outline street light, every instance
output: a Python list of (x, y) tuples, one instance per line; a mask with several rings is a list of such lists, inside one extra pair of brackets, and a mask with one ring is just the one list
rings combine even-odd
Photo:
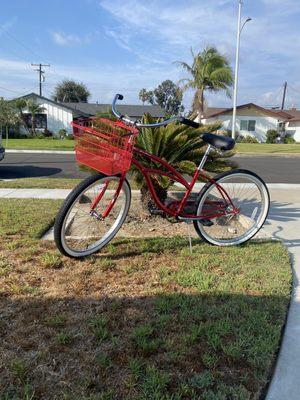
[(238, 18), (237, 37), (236, 53), (235, 70), (234, 88), (233, 103), (232, 129), (232, 138), (235, 139), (236, 133), (236, 118), (237, 98), (238, 80), (239, 64), (239, 57), (240, 43), (240, 39), (241, 33), (245, 25), (252, 20), (249, 16), (241, 26), (241, 17), (243, 0), (239, 0)]

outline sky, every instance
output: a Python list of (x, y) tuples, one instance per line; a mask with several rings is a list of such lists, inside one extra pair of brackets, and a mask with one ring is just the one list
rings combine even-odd
[[(72, 79), (85, 83), (92, 94), (90, 100), (109, 104), (116, 92), (123, 93), (126, 104), (139, 104), (138, 93), (141, 88), (152, 89), (164, 80), (170, 79), (177, 83), (188, 75), (174, 62), (178, 60), (192, 63), (191, 50), (198, 52), (208, 45), (215, 45), (219, 51), (227, 56), (233, 67), (235, 58), (238, 0), (38, 0), (2, 0), (0, 20), (0, 96), (7, 98), (17, 97), (33, 91), (38, 93), (38, 76), (31, 63), (49, 63), (51, 67), (45, 67), (45, 82), (43, 86), (43, 95), (51, 97), (56, 84), (64, 79)], [(242, 30), (241, 43), (238, 104), (253, 102), (265, 106), (278, 106), (281, 102), (284, 81), (288, 82), (286, 107), (300, 106), (300, 0), (243, 0), (243, 19), (253, 18)], [(207, 95), (208, 106), (232, 106), (232, 100), (221, 93)], [(189, 91), (184, 96), (184, 106), (189, 109), (193, 94)]]

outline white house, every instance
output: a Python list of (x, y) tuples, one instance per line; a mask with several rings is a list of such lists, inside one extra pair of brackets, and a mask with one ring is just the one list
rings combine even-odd
[[(236, 130), (240, 135), (245, 136), (250, 135), (255, 136), (258, 140), (263, 142), (266, 138), (266, 134), (269, 129), (273, 129), (286, 133), (291, 136), (298, 142), (300, 142), (300, 110), (294, 109), (287, 110), (267, 109), (252, 103), (237, 106)], [(205, 111), (204, 117), (201, 121), (204, 123), (210, 123), (218, 121), (222, 121), (222, 129), (232, 130), (232, 108), (207, 108)]]
[[(72, 133), (71, 122), (75, 119), (81, 117), (90, 117), (99, 112), (108, 112), (111, 108), (111, 104), (85, 103), (61, 103), (33, 93), (20, 97), (26, 100), (31, 100), (45, 108), (41, 114), (36, 114), (36, 128), (43, 130), (46, 128), (50, 131), (55, 134), (61, 129), (65, 129), (68, 133)], [(118, 108), (122, 114), (137, 119), (141, 118), (146, 112), (156, 118), (160, 118), (164, 116), (164, 110), (160, 107), (156, 105), (119, 105)], [(30, 124), (31, 115), (25, 108), (24, 113)]]

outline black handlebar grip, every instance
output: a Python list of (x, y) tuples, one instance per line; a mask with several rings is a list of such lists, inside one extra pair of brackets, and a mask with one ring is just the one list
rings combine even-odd
[(117, 94), (117, 98), (120, 100), (123, 100), (124, 96), (121, 94)]
[(190, 126), (194, 128), (199, 128), (200, 126), (200, 124), (194, 121), (187, 119), (183, 117), (179, 119), (181, 120), (179, 121), (183, 124), (184, 124), (188, 126)]

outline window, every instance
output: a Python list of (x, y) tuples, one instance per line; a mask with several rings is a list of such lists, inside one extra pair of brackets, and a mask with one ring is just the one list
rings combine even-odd
[(241, 120), (240, 123), (240, 130), (245, 131), (247, 131), (251, 132), (255, 131), (256, 123), (256, 121), (254, 120)]
[[(35, 125), (36, 129), (43, 129), (47, 128), (47, 115), (45, 114), (35, 114)], [(29, 113), (23, 114), (29, 128), (32, 128), (32, 115)]]

